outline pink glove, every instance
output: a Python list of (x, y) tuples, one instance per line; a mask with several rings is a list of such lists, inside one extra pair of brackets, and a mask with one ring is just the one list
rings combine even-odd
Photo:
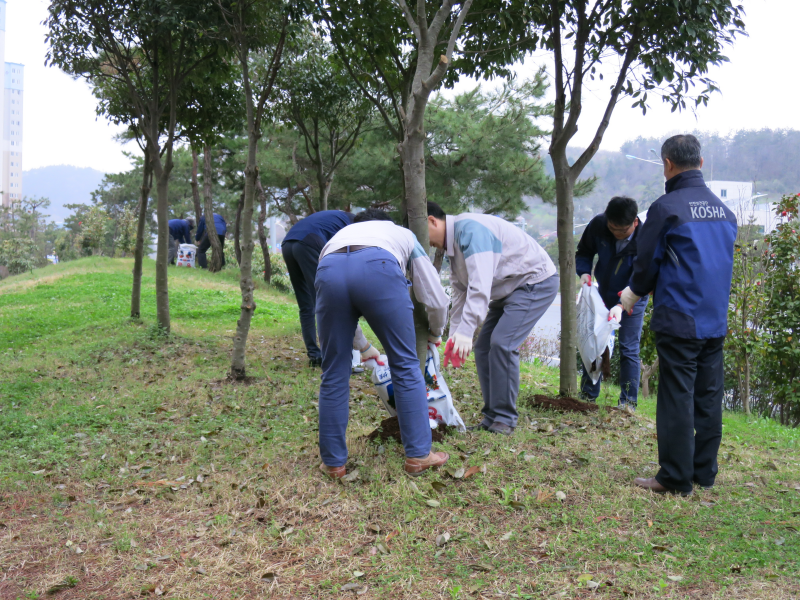
[(465, 362), (453, 351), (454, 345), (453, 339), (448, 339), (445, 349), (444, 356), (444, 366), (447, 367), (451, 362), (454, 368), (461, 368)]

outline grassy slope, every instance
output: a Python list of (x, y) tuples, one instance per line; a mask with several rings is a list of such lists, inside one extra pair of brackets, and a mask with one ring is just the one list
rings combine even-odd
[[(320, 372), (307, 369), (293, 301), (262, 286), (258, 291), (247, 367), (257, 381), (248, 386), (223, 383), (240, 300), (235, 275), (171, 270), (170, 297), (174, 335), (168, 342), (154, 338), (154, 264), (146, 262), (143, 323), (127, 320), (131, 261), (88, 258), (0, 282), (0, 598), (37, 598), (51, 588), (62, 598), (123, 598), (164, 591), (164, 598), (339, 597), (346, 583), (365, 584), (364, 598), (601, 597), (796, 598), (800, 593), (800, 473), (797, 432), (727, 414), (717, 488), (686, 499), (659, 496), (631, 488), (632, 477), (655, 473), (654, 401), (643, 401), (637, 417), (603, 411), (599, 416), (565, 416), (522, 408), (521, 426), (511, 439), (481, 434), (454, 435), (445, 446), (453, 467), (485, 466), (485, 470), (465, 480), (434, 472), (413, 480), (402, 474), (399, 445), (374, 446), (362, 439), (383, 417), (367, 377), (352, 378), (350, 439), (351, 465), (359, 470), (360, 480), (346, 485), (325, 482), (316, 469), (316, 393)], [(471, 422), (480, 409), (480, 395), (472, 362), (448, 379), (464, 419)], [(555, 390), (557, 374), (548, 369), (527, 366), (523, 394)], [(436, 537), (447, 532), (451, 538), (438, 547)], [(613, 404), (613, 387), (603, 402)]]

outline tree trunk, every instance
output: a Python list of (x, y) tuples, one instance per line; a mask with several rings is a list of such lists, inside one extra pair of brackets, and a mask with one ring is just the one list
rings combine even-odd
[[(168, 196), (169, 174), (170, 169), (162, 168), (156, 182), (157, 196), (157, 210), (158, 232), (156, 266), (156, 288), (157, 322), (159, 329), (165, 334), (170, 333), (170, 322), (168, 284), (168, 250), (169, 240), (168, 217)], [(155, 157), (156, 162), (161, 159)]]
[(744, 411), (747, 416), (750, 416), (751, 412), (750, 403), (750, 366), (749, 357), (746, 356), (744, 367), (743, 381), (742, 399), (742, 403)]
[(203, 187), (204, 207), (206, 218), (206, 234), (211, 245), (212, 254), (211, 258), (208, 262), (208, 270), (211, 272), (217, 272), (221, 270), (222, 266), (222, 257), (223, 249), (218, 236), (213, 216), (212, 187), (212, 177), (211, 148), (205, 144), (204, 149), (203, 175), (204, 179)]
[(234, 247), (236, 259), (239, 266), (241, 267), (242, 257), (242, 252), (240, 242), (242, 215), (245, 199), (245, 193), (243, 193), (238, 204), (237, 209), (236, 218), (234, 226)]
[(271, 279), (271, 268), (270, 251), (264, 226), (267, 215), (267, 201), (266, 194), (259, 179), (256, 183), (260, 209), (258, 221), (258, 237), (262, 252), (264, 261), (264, 272), (263, 276), (266, 283), (270, 283)]
[(424, 135), (422, 123), (410, 123), (407, 129), (405, 138), (402, 144), (403, 170), (408, 227), (414, 233), (422, 247), (427, 251), (429, 247), (427, 216), (427, 200), (425, 176)]
[(437, 272), (441, 274), (441, 271), (445, 254), (445, 249), (441, 249), (437, 248), (434, 255), (433, 264)]
[(143, 259), (144, 249), (144, 238), (146, 231), (149, 231), (146, 225), (149, 196), (152, 184), (152, 165), (147, 147), (145, 147), (144, 153), (143, 176), (140, 199), (138, 210), (137, 233), (136, 244), (134, 254), (134, 261), (131, 306), (131, 318), (139, 319), (141, 312), (140, 306)]
[(650, 396), (650, 389), (649, 384), (652, 377), (657, 371), (659, 364), (659, 360), (657, 356), (656, 359), (652, 365), (643, 365), (641, 373), (641, 384), (642, 394), (645, 398)]
[(193, 145), (191, 149), (192, 155), (192, 161), (191, 184), (193, 202), (196, 216), (195, 220), (198, 225), (203, 214), (200, 197), (198, 181), (198, 155), (196, 150)]
[(569, 175), (561, 174), (556, 170), (557, 226), (561, 304), (560, 376), (560, 396), (573, 397), (577, 394), (577, 337), (575, 273), (575, 255), (573, 225), (574, 206), (573, 201), (574, 181)]
[(251, 262), (254, 245), (252, 236), (253, 230), (252, 226), (253, 206), (258, 170), (256, 164), (257, 142), (259, 134), (251, 124), (249, 133), (248, 158), (245, 174), (245, 187), (243, 207), (241, 211), (241, 224), (239, 228), (242, 242), (240, 268), (240, 288), (242, 297), (241, 312), (234, 339), (231, 369), (231, 378), (239, 380), (246, 378), (245, 357), (247, 339), (253, 314), (256, 308), (256, 304), (254, 300), (254, 284), (252, 278)]

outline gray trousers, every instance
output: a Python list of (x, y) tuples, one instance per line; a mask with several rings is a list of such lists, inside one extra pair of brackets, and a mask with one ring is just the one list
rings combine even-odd
[(168, 264), (175, 264), (176, 259), (178, 254), (178, 242), (170, 233), (169, 237), (168, 248)]
[(484, 403), (482, 411), (484, 424), (489, 425), (496, 421), (516, 428), (518, 416), (516, 402), (519, 391), (520, 365), (519, 360), (519, 349), (535, 325), (554, 301), (559, 287), (559, 275), (554, 275), (539, 283), (522, 286), (503, 299), (490, 302), (488, 313), (474, 348), (475, 360)]

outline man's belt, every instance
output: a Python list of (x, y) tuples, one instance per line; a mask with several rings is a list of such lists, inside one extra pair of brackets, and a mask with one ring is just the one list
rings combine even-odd
[(375, 246), (361, 245), (349, 245), (351, 246), (346, 246), (336, 250), (335, 250), (330, 253), (342, 253), (353, 252), (361, 250), (368, 248), (374, 247)]

